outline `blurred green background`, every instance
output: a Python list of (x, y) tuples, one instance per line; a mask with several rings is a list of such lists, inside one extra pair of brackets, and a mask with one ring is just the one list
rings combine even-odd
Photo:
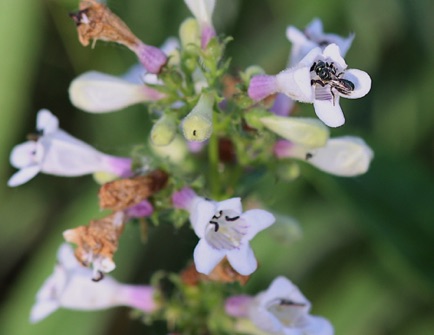
[[(329, 1), (313, 0), (217, 0), (217, 10), (214, 17), (217, 30), (235, 38), (227, 50), (236, 70), (252, 64), (262, 65), (270, 74), (285, 68), (290, 46), (285, 37), (285, 27), (290, 24), (303, 28), (316, 16), (323, 20), (325, 31), (346, 35), (355, 31), (356, 37), (346, 59), (349, 66), (367, 71), (373, 79), (372, 91), (365, 98), (355, 101), (341, 101), (347, 120), (344, 127), (332, 131), (333, 135), (352, 134), (362, 136), (376, 152), (372, 167), (366, 175), (351, 179), (332, 177), (302, 165), (302, 177), (293, 183), (274, 183), (270, 208), (295, 218), (300, 223), (302, 239), (283, 239), (277, 249), (275, 234), (260, 234), (252, 243), (262, 267), (252, 277), (247, 289), (250, 293), (265, 289), (276, 275), (285, 275), (297, 284), (313, 304), (313, 313), (330, 319), (339, 335), (425, 335), (434, 334), (434, 4), (431, 0), (406, 1), (402, 0)], [(25, 140), (25, 135), (34, 129), (36, 111), (46, 107), (59, 117), (62, 128), (105, 152), (118, 155), (128, 154), (133, 144), (145, 143), (149, 119), (142, 106), (134, 106), (118, 113), (94, 115), (77, 110), (69, 103), (67, 91), (70, 81), (80, 73), (91, 69), (119, 75), (136, 61), (127, 49), (116, 45), (98, 42), (95, 49), (84, 48), (78, 43), (75, 27), (67, 14), (77, 8), (78, 0), (0, 0), (0, 32), (1, 50), (0, 73), (0, 154), (2, 162), (0, 196), (0, 284), (0, 334), (58, 334), (70, 335), (156, 334), (136, 320), (130, 320), (127, 307), (92, 313), (60, 310), (34, 326), (28, 323), (29, 312), (38, 289), (52, 270), (63, 230), (85, 224), (99, 213), (96, 194), (98, 187), (90, 177), (68, 179), (42, 175), (15, 189), (7, 188), (6, 181), (15, 170), (8, 163), (8, 155), (13, 146)], [(191, 255), (196, 240), (188, 229), (176, 232), (168, 226), (152, 230), (149, 243), (141, 245), (138, 226), (130, 225), (123, 236), (116, 260), (117, 268), (113, 276), (125, 282), (147, 283), (152, 272), (161, 268), (177, 271), (183, 266), (173, 255)], [(109, 5), (145, 43), (160, 45), (169, 36), (176, 35), (179, 24), (189, 14), (182, 0), (109, 0)], [(257, 183), (258, 189), (267, 187), (271, 180), (262, 180)]]

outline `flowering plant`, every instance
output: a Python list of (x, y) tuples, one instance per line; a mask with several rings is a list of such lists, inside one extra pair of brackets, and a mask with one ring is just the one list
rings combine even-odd
[[(60, 129), (57, 117), (46, 109), (37, 112), (37, 133), (29, 141), (14, 148), (10, 156), (11, 164), (20, 169), (7, 183), (13, 187), (26, 183), (39, 172), (70, 177), (92, 174), (100, 184), (99, 207), (111, 212), (102, 218), (91, 220), (89, 225), (70, 228), (63, 233), (64, 240), (77, 246), (74, 253), (65, 245), (61, 247), (55, 272), (42, 287), (31, 315), (32, 322), (40, 321), (59, 307), (88, 310), (124, 305), (132, 307), (149, 322), (166, 320), (168, 331), (183, 334), (226, 334), (235, 332), (242, 318), (249, 317), (257, 329), (247, 331), (253, 334), (262, 331), (279, 334), (333, 334), (333, 327), (325, 318), (310, 316), (310, 303), (290, 281), (279, 276), (267, 291), (254, 298), (237, 298), (232, 291), (242, 287), (262, 264), (257, 258), (250, 243), (257, 234), (262, 235), (282, 220), (267, 201), (268, 193), (255, 191), (250, 177), (262, 172), (283, 181), (297, 177), (282, 175), (280, 170), (302, 160), (331, 175), (350, 177), (360, 175), (368, 171), (374, 153), (363, 139), (354, 136), (330, 137), (331, 128), (342, 126), (345, 121), (339, 102), (340, 97), (361, 98), (369, 92), (372, 81), (366, 72), (348, 68), (343, 57), (353, 41), (354, 35), (347, 38), (323, 33), (321, 21), (315, 20), (303, 34), (294, 27), (288, 27), (287, 35), (293, 46), (288, 68), (274, 76), (266, 75), (261, 68), (253, 65), (234, 75), (225, 51), (232, 38), (218, 35), (212, 21), (215, 0), (184, 1), (194, 17), (186, 19), (179, 28), (179, 40), (171, 38), (162, 49), (148, 45), (137, 38), (127, 25), (104, 4), (95, 0), (81, 0), (78, 11), (70, 15), (77, 27), (79, 41), (85, 46), (99, 40), (117, 43), (127, 47), (136, 55), (139, 63), (121, 77), (92, 71), (80, 75), (71, 82), (68, 94), (75, 107), (91, 113), (115, 112), (133, 104), (144, 104), (154, 119), (147, 143), (132, 150), (130, 157), (118, 157), (104, 154)], [(158, 227), (163, 224), (191, 227), (199, 240), (191, 255), (194, 262), (179, 273), (156, 272), (148, 284), (135, 287), (119, 283), (107, 275), (116, 269), (115, 255), (125, 226), (136, 220), (146, 221)], [(293, 113), (295, 101), (312, 104), (319, 119)], [(169, 292), (161, 285), (164, 280), (170, 281), (176, 292)], [(191, 308), (180, 309), (182, 302)]]

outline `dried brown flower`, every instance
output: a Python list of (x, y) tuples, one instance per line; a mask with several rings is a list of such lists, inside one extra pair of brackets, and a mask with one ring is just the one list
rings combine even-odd
[(124, 227), (126, 218), (122, 212), (117, 212), (100, 219), (90, 221), (89, 225), (85, 226), (80, 226), (74, 229), (66, 230), (63, 234), (66, 241), (76, 244), (75, 256), (84, 266), (88, 266), (93, 263), (94, 270), (102, 276), (102, 272), (108, 272), (114, 269), (113, 257), (118, 247), (118, 242)]
[(156, 170), (144, 176), (139, 176), (117, 180), (104, 184), (100, 189), (99, 193), (100, 207), (103, 209), (111, 209), (115, 211), (124, 210), (138, 204), (166, 186), (168, 178), (167, 173), (161, 170)]
[(195, 265), (191, 264), (185, 269), (181, 273), (181, 278), (183, 282), (187, 285), (193, 286), (197, 285), (200, 281), (212, 281), (224, 283), (231, 283), (238, 282), (242, 285), (246, 284), (250, 277), (250, 276), (241, 275), (234, 270), (228, 261), (225, 257), (214, 269), (208, 276), (197, 272)]
[(105, 5), (95, 0), (82, 0), (79, 6), (80, 10), (77, 12), (69, 14), (76, 24), (80, 43), (84, 46), (89, 45), (89, 40), (100, 40), (114, 42), (124, 45), (131, 49), (140, 44), (140, 40), (133, 34), (126, 24)]

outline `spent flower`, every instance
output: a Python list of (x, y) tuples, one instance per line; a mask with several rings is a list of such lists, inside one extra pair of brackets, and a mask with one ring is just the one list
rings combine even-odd
[(80, 43), (86, 47), (92, 39), (95, 42), (99, 40), (118, 43), (124, 45), (136, 54), (139, 60), (150, 73), (159, 73), (167, 61), (167, 56), (159, 48), (145, 44), (133, 34), (126, 24), (105, 5), (95, 0), (81, 0), (79, 5), (80, 11), (69, 14), (76, 24)]

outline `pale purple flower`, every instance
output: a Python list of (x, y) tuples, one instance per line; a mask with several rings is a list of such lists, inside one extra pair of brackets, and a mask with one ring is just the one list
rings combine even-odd
[(196, 234), (200, 239), (194, 251), (194, 260), (197, 271), (208, 275), (222, 259), (226, 256), (232, 267), (239, 273), (243, 275), (249, 275), (257, 269), (257, 262), (249, 243), (249, 242), (257, 233), (273, 224), (275, 220), (274, 216), (267, 211), (258, 209), (249, 210), (243, 213), (240, 198), (233, 198), (219, 202), (204, 199), (198, 196), (189, 189), (184, 189), (172, 197), (176, 207), (187, 209), (190, 213), (190, 220), (193, 228)]
[(275, 143), (274, 154), (279, 158), (293, 158), (305, 161), (325, 172), (339, 176), (350, 177), (360, 175), (367, 172), (374, 155), (372, 150), (360, 137), (346, 136), (329, 139), (323, 147), (311, 148), (291, 142), (281, 140)]
[[(313, 49), (317, 47), (324, 49), (330, 44), (335, 43), (339, 48), (343, 58), (351, 45), (355, 35), (351, 33), (347, 38), (334, 34), (324, 33), (321, 19), (315, 18), (306, 28), (303, 32), (293, 26), (287, 26), (286, 35), (289, 41), (292, 42), (291, 52), (288, 63), (288, 67), (293, 67), (299, 62)], [(275, 100), (274, 104), (270, 110), (277, 115), (284, 116), (288, 116), (294, 105), (294, 100), (282, 93), (278, 93)]]
[(144, 312), (150, 313), (157, 309), (157, 305), (153, 297), (154, 293), (154, 289), (150, 286), (142, 285), (131, 285), (123, 284), (118, 282), (110, 276), (106, 276), (98, 282), (92, 281), (92, 270), (88, 268), (81, 266), (74, 256), (73, 250), (69, 244), (62, 244), (57, 255), (57, 263), (52, 274), (44, 283), (42, 287), (38, 292), (36, 297), (36, 301), (32, 308), (30, 316), (30, 321), (34, 323), (40, 321), (58, 309), (63, 308), (77, 310), (98, 310), (105, 309), (117, 306), (126, 306), (138, 309)]
[(70, 177), (91, 174), (97, 172), (105, 172), (116, 175), (120, 177), (126, 177), (132, 175), (131, 166), (131, 158), (118, 157), (105, 154), (98, 151), (94, 148), (70, 135), (58, 127), (58, 119), (49, 110), (43, 109), (37, 113), (37, 134), (35, 139), (18, 145), (13, 148), (10, 157), (10, 161), (13, 166), (19, 169), (8, 181), (8, 185), (12, 187), (20, 185), (30, 180), (40, 172), (53, 175)]
[(287, 26), (286, 35), (288, 39), (292, 44), (290, 59), (288, 63), (291, 67), (296, 64), (302, 59), (313, 49), (317, 47), (325, 48), (331, 44), (336, 44), (340, 49), (342, 57), (344, 58), (353, 41), (355, 36), (352, 32), (348, 37), (344, 37), (334, 34), (323, 32), (323, 25), (321, 19), (316, 18), (302, 31), (293, 26)]
[(216, 34), (212, 21), (212, 16), (215, 6), (215, 0), (184, 0), (184, 1), (198, 22), (200, 26), (201, 32), (201, 45), (202, 49), (206, 48), (209, 42)]
[(258, 328), (271, 334), (296, 335), (333, 335), (334, 331), (332, 326), (329, 321), (324, 318), (310, 315), (311, 304), (294, 284), (284, 277), (279, 277), (275, 279), (267, 290), (258, 294), (248, 308), (248, 317)]
[[(254, 100), (259, 101), (270, 95), (277, 93), (283, 93), (292, 99), (297, 101), (314, 104), (315, 112), (320, 119), (329, 127), (337, 127), (342, 125), (345, 121), (343, 113), (338, 101), (341, 96), (346, 98), (353, 99), (362, 97), (368, 93), (371, 87), (371, 80), (369, 76), (366, 72), (355, 69), (348, 69), (344, 59), (340, 56), (339, 47), (335, 44), (331, 44), (323, 50), (318, 47), (313, 49), (294, 67), (289, 68), (274, 76), (268, 75), (262, 75), (254, 76), (251, 80), (248, 91), (249, 96)], [(325, 71), (333, 78), (329, 79), (321, 78), (321, 71), (318, 75), (320, 62), (324, 63)]]

